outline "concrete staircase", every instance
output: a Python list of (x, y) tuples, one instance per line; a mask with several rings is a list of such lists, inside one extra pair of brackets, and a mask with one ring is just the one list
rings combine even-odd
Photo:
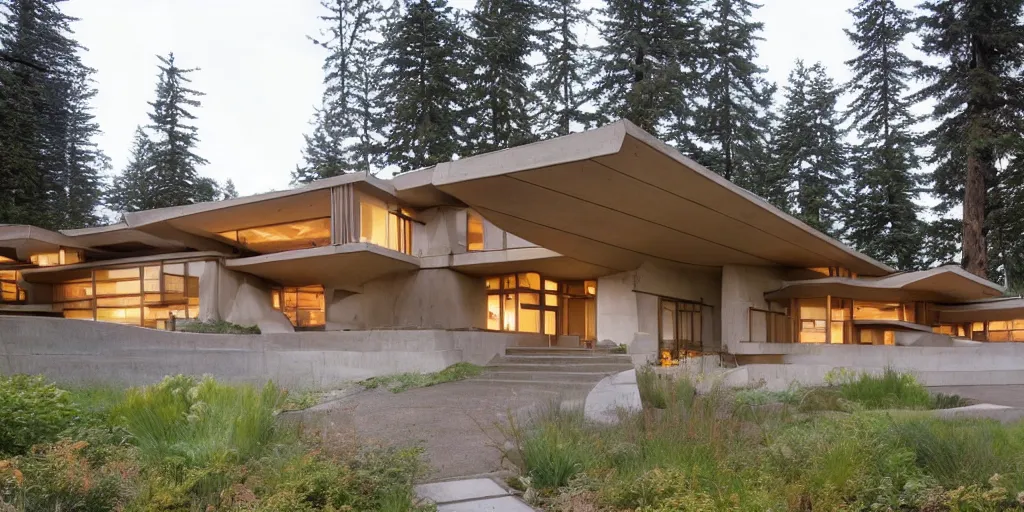
[(509, 385), (527, 385), (588, 390), (606, 376), (634, 368), (630, 356), (623, 354), (613, 354), (607, 349), (566, 348), (561, 347), (514, 347), (506, 349), (506, 355), (495, 357), (485, 368), (483, 373), (474, 379), (481, 383)]

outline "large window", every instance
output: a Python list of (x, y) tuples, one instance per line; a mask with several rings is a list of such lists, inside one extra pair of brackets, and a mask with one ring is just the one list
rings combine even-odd
[(943, 324), (933, 327), (933, 332), (959, 337), (968, 338), (975, 341), (1000, 342), (1024, 342), (1024, 319), (1015, 319), (1011, 320), (1001, 320), (982, 322), (973, 322), (958, 324)]
[(217, 233), (221, 236), (236, 242), (253, 251), (263, 253), (269, 253), (331, 245), (331, 222), (329, 217), (234, 230)]
[(364, 198), (360, 204), (360, 241), (377, 245), (408, 254), (412, 254), (412, 230), (411, 221), (405, 215), (395, 212), (389, 211), (383, 203), (378, 203)]
[(84, 251), (80, 249), (76, 249), (60, 248), (59, 251), (48, 253), (39, 253), (30, 255), (30, 261), (35, 265), (42, 267), (73, 264), (83, 262), (84, 260)]
[(484, 251), (484, 225), (482, 216), (477, 212), (470, 210), (466, 210), (467, 216), (467, 251)]
[(703, 307), (701, 303), (664, 299), (660, 299), (659, 320), (659, 352), (662, 360), (680, 359), (685, 357), (688, 352), (698, 352), (702, 350), (702, 334), (703, 326), (702, 311)]
[(797, 341), (801, 343), (826, 343), (826, 331), (828, 327), (825, 298), (815, 298), (811, 299), (800, 299), (796, 302), (799, 315), (798, 320), (798, 337)]
[(856, 278), (857, 274), (848, 270), (848, 269), (841, 267), (816, 267), (807, 269), (813, 272), (820, 274), (825, 277), (839, 277)]
[(25, 290), (21, 289), (18, 283), (20, 278), (20, 272), (13, 270), (0, 270), (0, 302), (7, 303), (13, 303), (24, 302), (26, 298)]
[(557, 321), (559, 305), (559, 286), (557, 282), (543, 279), (538, 273), (528, 272), (488, 278), (484, 282), (487, 290), (487, 329), (492, 330), (538, 333), (553, 335), (557, 333)]
[(748, 341), (755, 342), (782, 343), (788, 343), (792, 341), (791, 328), (792, 320), (786, 312), (769, 310), (751, 307), (748, 314), (748, 322), (749, 332)]
[(182, 319), (199, 318), (199, 278), (204, 268), (201, 262), (189, 263), (160, 263), (139, 267), (93, 270), (90, 277), (66, 282), (53, 286), (53, 302), (63, 313), (65, 318), (94, 320), (165, 329), (171, 316)]
[(272, 301), (273, 308), (282, 312), (296, 328), (316, 328), (325, 326), (325, 292), (323, 286), (318, 286), (294, 287), (287, 287), (273, 290)]

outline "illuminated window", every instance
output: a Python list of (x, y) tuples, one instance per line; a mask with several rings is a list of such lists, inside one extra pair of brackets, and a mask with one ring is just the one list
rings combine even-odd
[(272, 290), (272, 306), (283, 313), (296, 328), (316, 328), (325, 326), (325, 295), (323, 286), (316, 285), (303, 287), (288, 287)]
[(0, 270), (0, 302), (7, 303), (14, 303), (23, 302), (27, 299), (25, 290), (21, 289), (18, 283), (20, 278), (20, 272), (13, 270)]
[(269, 253), (331, 245), (331, 232), (330, 217), (256, 227), (222, 232), (218, 235), (239, 243), (253, 251), (263, 253)]
[(471, 210), (467, 210), (467, 251), (480, 251), (484, 250), (484, 229), (483, 218), (476, 212)]
[(412, 254), (412, 230), (411, 221), (403, 215), (388, 211), (384, 204), (366, 200), (360, 202), (360, 242), (370, 243), (408, 254)]
[(747, 341), (754, 342), (781, 343), (792, 343), (791, 328), (792, 320), (785, 311), (776, 311), (750, 307), (748, 315), (748, 324), (749, 332)]
[(1024, 342), (1024, 320), (1005, 320), (1001, 321), (991, 321), (987, 322), (987, 333), (983, 341), (996, 342)]
[(42, 267), (74, 264), (84, 261), (84, 251), (80, 249), (76, 249), (60, 248), (59, 251), (50, 253), (39, 253), (30, 255), (30, 261), (35, 265)]
[(527, 272), (487, 278), (484, 282), (487, 293), (487, 314), (486, 325), (487, 329), (520, 332), (540, 333), (552, 335), (557, 334), (559, 304), (558, 283), (550, 280), (543, 280), (539, 273)]
[(826, 277), (839, 277), (856, 278), (857, 274), (848, 270), (848, 269), (841, 267), (815, 267), (807, 269)]
[(17, 261), (11, 258), (3, 256), (0, 256), (0, 263), (16, 263)]
[(878, 302), (854, 301), (853, 318), (856, 320), (888, 320), (895, 321), (904, 320), (903, 316), (905, 312), (900, 303), (896, 302)]
[(801, 299), (797, 300), (798, 315), (798, 337), (797, 341), (800, 343), (826, 343), (827, 318), (826, 311), (826, 298), (816, 298), (814, 299)]
[(859, 329), (860, 344), (883, 345), (894, 345), (894, 331), (890, 330), (871, 328)]
[(53, 302), (62, 311), (65, 318), (94, 320), (165, 329), (171, 316), (182, 319), (199, 318), (199, 275), (202, 271), (202, 262), (191, 263), (160, 263), (139, 267), (93, 270), (90, 277), (58, 284), (53, 287)]

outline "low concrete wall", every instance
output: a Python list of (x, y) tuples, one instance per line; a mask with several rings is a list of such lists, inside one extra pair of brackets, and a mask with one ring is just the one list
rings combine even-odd
[(462, 360), (482, 364), (532, 335), (478, 331), (400, 330), (280, 333), (257, 335), (223, 335), (170, 332), (98, 322), (32, 317), (0, 317), (0, 373), (45, 374), (48, 378), (67, 383), (93, 383), (142, 384), (154, 382), (170, 374), (210, 374), (229, 381), (259, 382), (273, 380), (287, 387), (314, 388), (330, 387), (344, 382), (392, 373), (437, 371)]
[(813, 344), (781, 344), (743, 343), (737, 345), (732, 353), (741, 356), (765, 356), (773, 358), (777, 363), (831, 365), (853, 367), (883, 368), (888, 366), (922, 372), (937, 371), (963, 371), (974, 372), (1018, 370), (1024, 371), (1024, 344), (1014, 343), (984, 343), (965, 346), (938, 347), (920, 346), (829, 345)]

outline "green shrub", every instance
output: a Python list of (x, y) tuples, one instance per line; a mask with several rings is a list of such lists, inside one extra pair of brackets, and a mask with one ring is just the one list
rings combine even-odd
[(411, 389), (431, 386), (444, 383), (462, 380), (479, 375), (484, 369), (480, 366), (465, 362), (461, 362), (450, 366), (438, 372), (430, 373), (403, 373), (369, 378), (359, 383), (366, 389), (384, 388), (394, 393), (398, 393)]
[(565, 485), (574, 477), (584, 471), (593, 460), (593, 447), (587, 444), (581, 433), (582, 415), (578, 413), (561, 413), (542, 423), (537, 431), (522, 440), (520, 447), (522, 460), (533, 485), (543, 488), (557, 488)]
[(179, 375), (165, 378), (160, 384), (128, 390), (123, 402), (114, 409), (113, 416), (130, 434), (144, 461), (153, 465), (164, 465), (181, 470), (185, 468), (210, 466), (220, 463), (237, 462), (261, 455), (276, 439), (275, 416), (285, 396), (273, 383), (268, 383), (261, 390), (249, 385), (232, 386), (220, 383), (209, 377), (198, 380), (193, 377)]
[(42, 376), (14, 375), (0, 377), (0, 456), (24, 454), (35, 444), (52, 442), (58, 439), (60, 433), (80, 420), (80, 411), (74, 406), (68, 393), (55, 385), (47, 382)]
[(772, 391), (761, 389), (743, 389), (736, 391), (735, 396), (736, 404), (740, 406), (756, 406), (765, 405), (773, 403), (781, 403), (789, 405), (794, 405), (799, 404), (805, 391), (798, 387), (792, 387), (788, 389), (779, 391)]
[(192, 321), (183, 323), (179, 331), (184, 332), (214, 334), (261, 334), (261, 329), (257, 326), (244, 326), (221, 320), (209, 320), (207, 321)]
[(927, 390), (912, 374), (899, 372), (891, 368), (886, 368), (881, 376), (877, 376), (870, 373), (864, 372), (844, 378), (838, 383), (838, 389), (842, 397), (849, 401), (855, 402), (869, 409), (884, 409), (895, 408), (918, 409), (930, 409), (933, 404), (933, 399)]
[(949, 394), (937, 393), (933, 398), (933, 409), (947, 409), (963, 407), (970, 405), (970, 403), (967, 399), (955, 394)]

